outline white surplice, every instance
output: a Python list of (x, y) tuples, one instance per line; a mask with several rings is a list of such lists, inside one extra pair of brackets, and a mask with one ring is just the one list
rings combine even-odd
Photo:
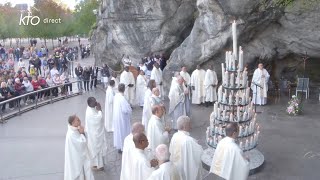
[[(269, 74), (266, 70), (267, 69), (260, 70), (258, 67), (254, 72), (251, 85), (251, 88), (253, 92), (252, 102), (255, 104), (261, 105), (265, 105), (267, 103), (267, 99), (268, 83), (270, 75)], [(257, 87), (254, 84), (255, 83), (261, 86), (263, 88)], [(264, 76), (264, 77), (261, 76), (265, 75)], [(257, 91), (256, 89), (257, 88)]]
[(131, 170), (132, 168), (132, 175), (130, 179), (131, 180), (145, 180), (150, 177), (150, 176), (154, 170), (154, 168), (152, 168), (150, 162), (145, 154), (145, 153), (143, 150), (135, 148), (133, 151), (133, 160)]
[(145, 93), (144, 98), (144, 103), (142, 117), (142, 123), (145, 127), (146, 131), (147, 131), (148, 124), (150, 117), (151, 119), (152, 113), (150, 97), (152, 96), (152, 93), (150, 89), (148, 88)]
[(105, 136), (106, 138), (105, 131), (104, 122), (102, 116), (102, 111), (97, 111), (96, 108), (92, 108), (88, 106), (86, 110), (85, 123), (85, 131), (87, 135), (88, 143), (89, 154), (90, 156), (91, 166), (97, 166), (97, 168), (100, 168), (104, 166), (103, 159), (103, 158), (106, 154), (106, 148), (107, 146)]
[(127, 101), (122, 93), (117, 93), (114, 98), (113, 115), (113, 119), (114, 139), (114, 147), (116, 147), (116, 149), (123, 149), (123, 145), (125, 137), (129, 135), (131, 131), (131, 123), (130, 123), (132, 111), (130, 104)]
[(88, 154), (88, 150), (86, 137), (82, 134), (80, 134), (77, 128), (69, 125), (68, 130), (66, 135), (65, 148), (65, 155), (64, 176), (64, 180), (94, 180), (94, 178), (90, 165), (90, 160)]
[(205, 95), (204, 80), (206, 72), (202, 69), (201, 70), (195, 69), (197, 70), (194, 70), (191, 76), (191, 78), (190, 82), (191, 86), (194, 86), (194, 90), (192, 90), (192, 104), (200, 104), (205, 102)]
[(120, 176), (120, 180), (127, 180), (131, 178), (132, 176), (132, 170), (133, 164), (132, 166), (133, 158), (133, 152), (135, 149), (135, 145), (133, 141), (133, 134), (131, 133), (125, 138), (124, 142), (122, 156), (121, 172)]
[(180, 175), (181, 179), (186, 180), (200, 180), (202, 179), (201, 168), (202, 167), (201, 158), (203, 151), (202, 147), (198, 144), (196, 140), (190, 136), (189, 132), (179, 130), (179, 131), (174, 134), (171, 140), (170, 147), (169, 145), (169, 150), (171, 155), (170, 158), (171, 162), (173, 162), (177, 168)]
[[(123, 71), (120, 76), (120, 83), (123, 83), (125, 86), (125, 90), (124, 95), (128, 102), (132, 105), (134, 104), (135, 88), (135, 80), (132, 72), (128, 71), (130, 72)], [(130, 87), (127, 85), (132, 84), (133, 86), (134, 87)]]
[(105, 127), (107, 132), (113, 132), (113, 102), (115, 93), (112, 86), (109, 85), (106, 91), (105, 108)]
[(184, 94), (185, 88), (185, 86), (184, 85), (180, 85), (176, 82), (172, 82), (172, 88), (171, 86), (168, 97), (170, 101), (169, 106), (169, 115), (171, 116), (172, 120), (172, 127), (173, 129), (177, 129), (176, 121), (180, 116), (185, 115), (187, 114), (186, 103), (186, 95)]
[(155, 151), (156, 147), (161, 144), (168, 144), (169, 142), (169, 135), (167, 131), (166, 131), (161, 119), (158, 117), (154, 115), (153, 114), (149, 121), (148, 126), (147, 136), (149, 143), (149, 148)]
[(151, 70), (151, 75), (150, 80), (155, 80), (156, 84), (156, 87), (159, 89), (161, 98), (163, 99), (164, 98), (163, 89), (163, 83), (162, 85), (163, 81), (162, 72), (160, 68), (156, 69), (158, 68), (153, 67), (152, 72)]
[(243, 153), (242, 151), (237, 144), (236, 144), (234, 139), (229, 137), (225, 137), (219, 142), (214, 154), (210, 171), (211, 172), (227, 180), (245, 180), (248, 178), (249, 170), (249, 162), (243, 157)]
[(213, 102), (217, 100), (216, 88), (218, 83), (218, 81), (217, 76), (215, 71), (208, 69), (206, 72), (205, 78), (204, 81), (204, 85), (206, 93), (205, 96), (205, 101), (208, 102)]
[(144, 96), (147, 89), (147, 83), (146, 78), (142, 75), (139, 74), (137, 78), (136, 89), (136, 98), (135, 98), (137, 102), (137, 105), (142, 106), (144, 105)]
[(177, 169), (174, 164), (169, 161), (170, 162), (166, 162), (160, 165), (158, 169), (154, 171), (151, 175), (147, 180), (180, 180), (180, 176), (177, 170)]

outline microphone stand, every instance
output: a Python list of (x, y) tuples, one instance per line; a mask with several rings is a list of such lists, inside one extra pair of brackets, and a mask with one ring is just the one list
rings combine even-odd
[(255, 103), (254, 101), (255, 109), (255, 113), (260, 113), (262, 112), (258, 112), (256, 111), (257, 103), (257, 88), (258, 86), (261, 90), (262, 88), (262, 86), (254, 82), (252, 82), (255, 86), (255, 92), (256, 90), (255, 95)]

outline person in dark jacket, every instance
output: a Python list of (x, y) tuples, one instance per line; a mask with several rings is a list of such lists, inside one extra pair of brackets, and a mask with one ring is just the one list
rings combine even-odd
[(103, 84), (104, 88), (107, 88), (110, 75), (109, 69), (107, 65), (108, 64), (104, 64), (101, 70), (101, 77), (102, 75), (101, 81)]
[(90, 65), (90, 70), (91, 76), (90, 87), (92, 91), (92, 87), (96, 88), (97, 82), (97, 75), (99, 70), (98, 67), (93, 66), (92, 68)]
[(89, 87), (90, 77), (90, 70), (86, 67), (84, 67), (83, 74), (84, 88), (85, 91), (89, 91)]
[[(14, 92), (11, 91), (9, 87), (8, 89), (6, 82), (1, 82), (0, 91), (0, 102), (7, 100), (13, 97), (14, 93)], [(9, 108), (12, 109), (14, 105), (13, 102), (10, 102), (9, 104)], [(2, 107), (2, 112), (4, 112), (6, 107), (6, 104), (3, 104)]]

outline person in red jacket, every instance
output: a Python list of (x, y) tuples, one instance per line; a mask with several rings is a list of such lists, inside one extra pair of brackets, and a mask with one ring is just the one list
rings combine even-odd
[[(36, 76), (32, 76), (32, 80), (31, 83), (33, 87), (34, 91), (36, 91), (42, 89), (42, 86), (41, 88), (40, 84), (37, 79)], [(42, 94), (44, 93), (39, 92), (37, 98), (38, 96), (38, 101), (40, 101), (42, 97)]]
[[(45, 79), (44, 80), (40, 74), (38, 77), (38, 81), (42, 89), (47, 88), (48, 87), (47, 83)], [(44, 100), (44, 96), (45, 97), (50, 95), (50, 90), (46, 91), (43, 91), (41, 94), (42, 100)]]

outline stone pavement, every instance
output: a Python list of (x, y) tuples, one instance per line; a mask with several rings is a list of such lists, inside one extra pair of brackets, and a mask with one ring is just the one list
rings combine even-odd
[[(11, 119), (6, 124), (0, 125), (0, 180), (8, 179), (29, 180), (54, 180), (63, 179), (64, 161), (64, 150), (65, 136), (67, 129), (67, 117), (72, 114), (77, 114), (84, 123), (86, 104), (86, 99), (90, 96), (94, 96), (104, 105), (104, 91), (98, 88), (91, 92), (36, 109)], [(312, 100), (307, 101), (304, 106), (304, 115), (293, 117), (286, 115), (285, 110), (287, 99), (284, 97), (281, 102), (257, 108), (263, 112), (257, 117), (261, 124), (261, 136), (258, 148), (264, 155), (266, 160), (264, 166), (260, 172), (249, 177), (250, 180), (302, 180), (306, 179), (311, 180), (320, 180), (320, 173), (317, 171), (320, 166), (320, 133), (319, 110), (320, 106), (318, 101)], [(118, 180), (120, 171), (121, 157), (113, 147), (112, 134), (108, 134), (108, 155), (106, 161), (105, 171), (95, 173), (96, 180)], [(192, 130), (191, 135), (200, 140), (200, 144), (205, 148), (205, 132), (206, 128), (209, 124), (209, 118), (212, 108), (206, 108), (202, 106), (192, 106)], [(140, 121), (142, 112), (141, 107), (135, 107), (133, 113), (132, 122)], [(204, 170), (204, 174), (208, 173)]]

